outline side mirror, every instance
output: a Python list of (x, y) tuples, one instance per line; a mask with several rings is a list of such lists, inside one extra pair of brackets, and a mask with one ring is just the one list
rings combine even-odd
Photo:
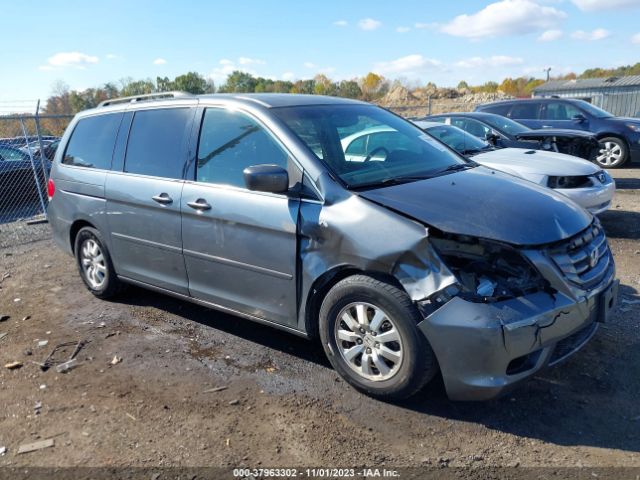
[(248, 167), (244, 169), (243, 173), (245, 184), (248, 190), (275, 193), (282, 193), (287, 192), (289, 185), (289, 180), (287, 170), (279, 166), (271, 164), (262, 164)]
[(583, 114), (579, 113), (572, 117), (572, 120), (577, 123), (582, 123), (586, 121), (587, 120), (585, 116)]
[(500, 138), (496, 133), (490, 131), (485, 134), (485, 140), (490, 144), (495, 146)]

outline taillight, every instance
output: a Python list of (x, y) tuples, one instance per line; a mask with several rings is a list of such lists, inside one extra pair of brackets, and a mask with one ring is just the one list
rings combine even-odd
[(52, 178), (48, 180), (47, 189), (48, 197), (49, 201), (52, 199), (55, 193), (55, 184)]

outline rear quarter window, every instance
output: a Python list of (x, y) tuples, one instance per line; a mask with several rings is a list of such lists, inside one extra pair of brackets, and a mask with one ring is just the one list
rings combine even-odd
[(512, 108), (509, 117), (516, 120), (521, 119), (539, 119), (540, 103), (536, 102), (523, 102), (521, 103), (515, 103)]
[(123, 113), (113, 113), (83, 118), (79, 120), (73, 131), (62, 160), (62, 164), (99, 169), (110, 169), (116, 137)]

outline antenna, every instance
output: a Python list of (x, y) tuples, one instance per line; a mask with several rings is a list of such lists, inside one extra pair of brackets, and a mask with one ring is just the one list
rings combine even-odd
[(546, 72), (546, 81), (548, 82), (550, 79), (550, 71), (553, 69), (550, 67), (548, 67), (544, 69), (543, 68), (543, 72)]

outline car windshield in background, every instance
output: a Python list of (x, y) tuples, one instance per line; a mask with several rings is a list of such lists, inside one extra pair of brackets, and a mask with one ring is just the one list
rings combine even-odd
[(494, 128), (509, 135), (518, 135), (518, 134), (530, 131), (531, 129), (524, 125), (514, 121), (508, 118), (498, 115), (488, 114), (481, 119)]
[(490, 144), (456, 127), (442, 124), (444, 125), (429, 127), (425, 130), (432, 136), (464, 155), (469, 155), (493, 148)]
[(613, 117), (612, 114), (604, 110), (585, 101), (581, 100), (579, 102), (579, 107), (586, 111), (591, 115), (598, 118), (606, 118)]
[(365, 105), (321, 106), (273, 108), (273, 111), (308, 147), (335, 174), (350, 188), (362, 188), (413, 181), (472, 166), (441, 143), (408, 122), (378, 107)]

